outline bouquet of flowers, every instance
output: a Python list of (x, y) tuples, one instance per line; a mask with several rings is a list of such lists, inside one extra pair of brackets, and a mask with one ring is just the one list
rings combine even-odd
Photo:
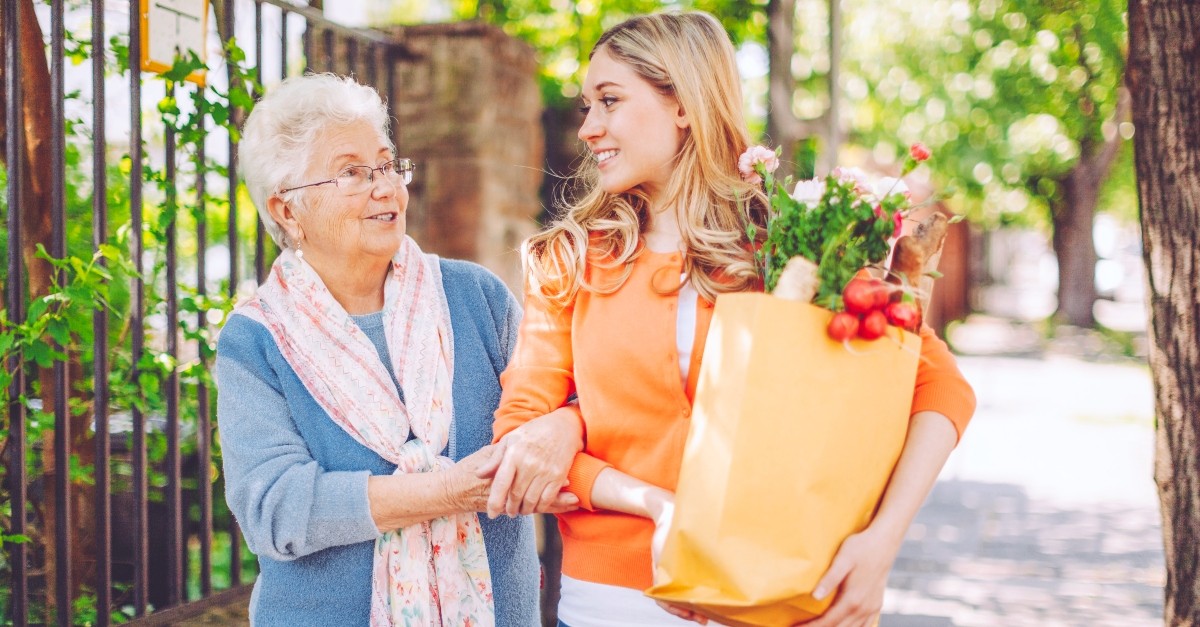
[[(836, 312), (827, 329), (832, 338), (843, 342), (855, 337), (871, 341), (885, 334), (888, 325), (916, 332), (921, 322), (921, 301), (930, 292), (921, 279), (938, 275), (925, 267), (940, 248), (948, 225), (955, 221), (936, 213), (909, 235), (898, 240), (891, 270), (883, 267), (895, 237), (900, 237), (904, 218), (915, 209), (908, 188), (900, 178), (883, 177), (874, 181), (858, 168), (837, 168), (825, 179), (800, 180), (789, 194), (789, 181), (777, 181), (773, 175), (779, 161), (776, 153), (758, 145), (744, 152), (738, 165), (745, 180), (764, 183), (771, 207), (763, 244), (756, 253), (767, 290), (778, 297), (810, 303)], [(922, 143), (911, 145), (900, 176), (905, 176), (932, 155)], [(750, 223), (746, 231), (751, 241), (758, 241), (757, 227)], [(857, 276), (865, 269), (873, 269), (885, 279)]]

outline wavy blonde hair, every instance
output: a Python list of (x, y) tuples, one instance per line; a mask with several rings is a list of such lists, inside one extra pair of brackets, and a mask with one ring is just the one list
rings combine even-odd
[[(653, 14), (632, 18), (604, 32), (589, 57), (603, 49), (681, 107), (689, 122), (664, 195), (666, 205), (676, 209), (685, 249), (684, 272), (700, 294), (711, 303), (719, 293), (746, 291), (760, 281), (746, 233), (746, 223), (753, 223), (764, 233), (766, 199), (760, 185), (743, 182), (738, 171), (738, 157), (751, 145), (742, 110), (742, 97), (734, 50), (726, 31), (712, 15), (701, 12)], [(573, 179), (585, 191), (572, 202), (566, 202), (560, 218), (524, 243), (522, 257), (532, 293), (561, 308), (572, 302), (580, 289), (606, 294), (620, 289), (632, 271), (632, 263), (642, 251), (639, 240), (650, 220), (649, 198), (637, 188), (616, 195), (602, 191), (595, 159), (587, 158)], [(588, 262), (598, 267), (623, 269), (616, 280), (603, 285), (590, 284), (584, 277)]]

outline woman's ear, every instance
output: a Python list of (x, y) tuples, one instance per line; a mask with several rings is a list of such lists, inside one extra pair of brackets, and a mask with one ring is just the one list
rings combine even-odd
[(290, 206), (282, 199), (275, 195), (272, 195), (267, 198), (267, 204), (268, 212), (274, 221), (282, 228), (288, 239), (294, 246), (303, 240), (303, 232), (294, 212)]
[(677, 106), (677, 112), (675, 118), (675, 122), (678, 129), (688, 129), (690, 125), (689, 119), (681, 104)]

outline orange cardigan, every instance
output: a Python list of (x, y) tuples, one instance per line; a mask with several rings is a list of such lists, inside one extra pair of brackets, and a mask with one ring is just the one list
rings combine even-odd
[[(682, 266), (681, 255), (642, 250), (626, 283), (613, 294), (601, 295), (581, 289), (572, 305), (560, 311), (527, 294), (516, 349), (501, 379), (503, 392), (494, 427), (496, 441), (524, 423), (562, 406), (573, 391), (578, 395), (578, 410), (584, 425), (585, 447), (569, 469), (569, 490), (579, 497), (583, 509), (558, 516), (563, 542), (562, 572), (576, 579), (640, 589), (650, 586), (652, 577), (650, 549), (653, 525), (649, 519), (608, 511), (594, 511), (590, 499), (596, 475), (608, 465), (664, 489), (675, 490), (689, 424), (689, 417), (713, 306), (700, 298), (696, 313), (696, 335), (686, 387), (681, 380), (676, 344), (677, 295), (655, 292), (678, 284)], [(950, 418), (960, 435), (974, 411), (974, 395), (944, 343), (927, 328), (922, 329), (922, 359), (917, 375), (912, 411), (934, 410)], [(620, 270), (589, 269), (589, 281), (602, 285)]]

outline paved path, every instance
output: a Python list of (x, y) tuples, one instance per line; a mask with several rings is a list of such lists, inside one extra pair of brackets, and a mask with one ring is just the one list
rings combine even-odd
[(1153, 405), (1149, 375), (1145, 366), (1129, 363), (1100, 363), (1054, 353), (1033, 358), (993, 357), (960, 357), (960, 367), (975, 387), (980, 404), (973, 423), (947, 465), (931, 497), (917, 518), (890, 578), (881, 627), (928, 626), (1130, 626), (1162, 624), (1162, 589), (1165, 577), (1157, 499), (1152, 478), (1153, 442)]

